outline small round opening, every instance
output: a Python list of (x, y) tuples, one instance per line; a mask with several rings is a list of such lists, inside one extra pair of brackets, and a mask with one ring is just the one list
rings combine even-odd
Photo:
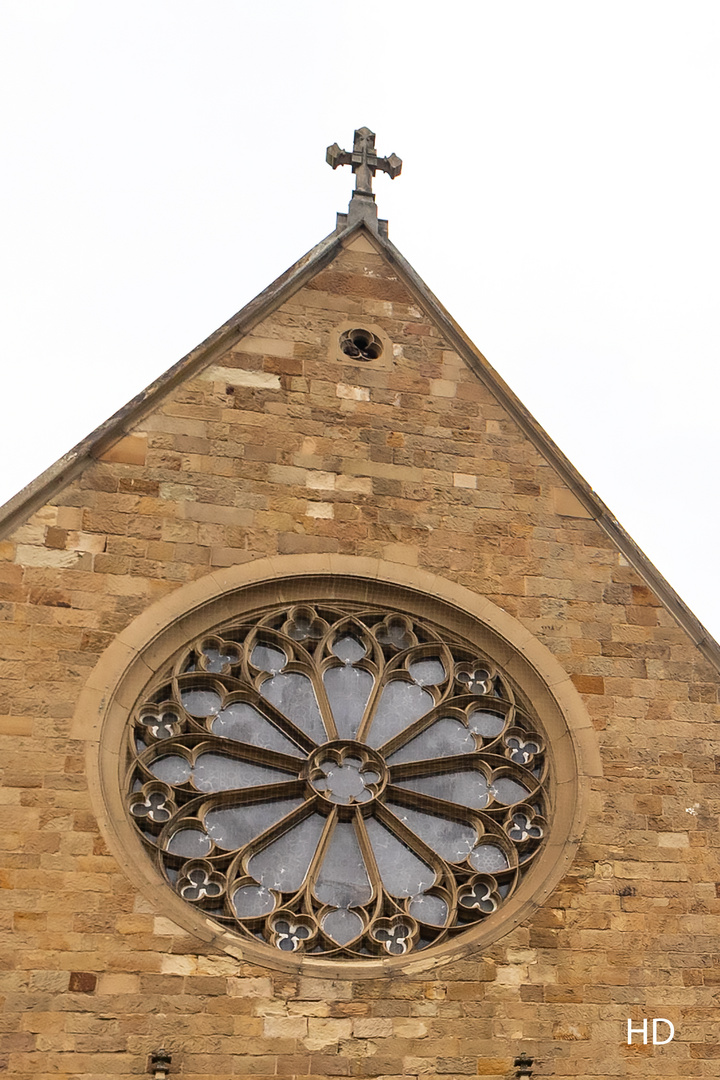
[(340, 350), (346, 355), (357, 360), (367, 361), (376, 359), (382, 354), (382, 344), (379, 338), (369, 330), (358, 328), (345, 331), (340, 337)]

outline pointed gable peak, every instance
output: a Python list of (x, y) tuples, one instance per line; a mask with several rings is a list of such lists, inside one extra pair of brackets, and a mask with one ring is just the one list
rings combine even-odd
[[(396, 350), (382, 328), (373, 321), (373, 312), (380, 323), (386, 312), (398, 322), (393, 304), (414, 319), (421, 314), (426, 331), (443, 343), (445, 365), (470, 371), (557, 476), (557, 489), (553, 489), (553, 507), (559, 518), (592, 519), (702, 652), (720, 670), (720, 647), (615, 519), (612, 514), (455, 321), (388, 237), (386, 221), (378, 220), (374, 196), (366, 181), (377, 169), (397, 176), (402, 162), (393, 155), (386, 159), (374, 155), (374, 135), (365, 128), (358, 129), (352, 155), (335, 146), (327, 148), (330, 165), (352, 164), (357, 181), (347, 214), (338, 214), (336, 228), (234, 316), (0, 509), (0, 535), (6, 535), (59, 493), (95, 461), (144, 467), (147, 435), (142, 426), (175, 390), (213, 369), (226, 373), (223, 357), (234, 352), (250, 357), (265, 349), (264, 325), (284, 311), (284, 318), (297, 319), (298, 296), (304, 295), (309, 309), (303, 318), (316, 319), (326, 335), (333, 309), (339, 314), (331, 326), (340, 339), (333, 359), (370, 360), (383, 353), (379, 364), (387, 369), (404, 354), (401, 345)], [(237, 376), (237, 387), (281, 388), (280, 377), (268, 369), (251, 378)], [(357, 401), (369, 400), (362, 388), (338, 384), (338, 398), (358, 392)], [(331, 295), (321, 319), (316, 297), (324, 293)], [(455, 487), (474, 486), (460, 472)], [(361, 331), (370, 335), (364, 347), (356, 334)], [(339, 313), (358, 312), (342, 322)], [(411, 371), (413, 360), (405, 357), (402, 362)], [(380, 346), (373, 355), (373, 335)], [(438, 395), (447, 392), (437, 384)], [(431, 381), (441, 384), (444, 375)]]

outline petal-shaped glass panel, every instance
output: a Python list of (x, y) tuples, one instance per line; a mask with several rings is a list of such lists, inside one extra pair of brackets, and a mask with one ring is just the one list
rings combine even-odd
[(422, 894), (412, 899), (408, 906), (408, 913), (419, 922), (434, 926), (443, 926), (447, 920), (448, 910), (448, 904), (442, 897), (432, 894)]
[(219, 711), (222, 701), (221, 697), (216, 691), (206, 688), (194, 688), (181, 690), (181, 699), (183, 706), (190, 715), (198, 717), (205, 717), (214, 715)]
[(332, 647), (332, 652), (345, 663), (352, 664), (363, 658), (366, 654), (366, 650), (363, 644), (354, 637), (350, 635), (346, 635), (336, 640)]
[(476, 751), (475, 741), (465, 726), (457, 720), (445, 717), (438, 720), (398, 750), (387, 759), (390, 765), (408, 761), (424, 760)]
[(250, 659), (252, 664), (261, 671), (274, 672), (280, 671), (287, 664), (287, 655), (281, 650), (265, 644), (257, 644), (253, 650)]
[(265, 698), (316, 742), (323, 742), (328, 738), (321, 718), (317, 701), (311, 679), (299, 673), (277, 674), (263, 683), (260, 692)]
[(496, 845), (489, 843), (480, 843), (472, 852), (469, 857), (470, 864), (478, 871), (489, 873), (493, 873), (498, 872), (507, 868), (509, 864), (507, 857), (503, 850)]
[(341, 907), (348, 907), (366, 903), (372, 898), (372, 889), (353, 823), (338, 822), (335, 827), (315, 882), (314, 894), (321, 903)]
[(295, 892), (303, 884), (325, 825), (326, 819), (319, 815), (313, 814), (304, 819), (250, 859), (248, 866), (249, 873), (265, 887), (286, 892)]
[(530, 791), (524, 786), (506, 775), (494, 780), (492, 788), (496, 801), (505, 805), (511, 805), (518, 802), (524, 801), (530, 796)]
[(410, 663), (409, 668), (409, 673), (416, 683), (423, 685), (435, 685), (443, 681), (446, 674), (445, 669), (439, 658), (427, 658)]
[(237, 916), (242, 919), (259, 917), (270, 913), (274, 910), (276, 903), (275, 898), (271, 892), (263, 886), (255, 884), (246, 884), (237, 889), (232, 896), (232, 903)]
[(417, 684), (396, 680), (389, 683), (384, 687), (372, 724), (368, 739), (369, 746), (379, 747), (427, 712), (433, 707), (434, 701), (432, 695)]
[(205, 658), (205, 664), (206, 670), (213, 672), (221, 672), (224, 666), (228, 664), (234, 664), (238, 662), (238, 655), (236, 651), (232, 649), (222, 653), (219, 649), (211, 646), (206, 646), (203, 650), (203, 654)]
[(352, 739), (356, 737), (374, 682), (372, 674), (362, 669), (349, 666), (327, 668), (323, 676), (323, 680), (338, 732), (339, 738)]
[(206, 831), (218, 847), (226, 851), (239, 849), (302, 804), (302, 798), (296, 798), (218, 808), (208, 811), (205, 817)]
[(174, 834), (166, 848), (174, 854), (189, 857), (199, 857), (208, 853), (212, 846), (212, 841), (206, 833), (197, 829), (181, 829)]
[(391, 896), (400, 897), (413, 896), (428, 889), (435, 881), (435, 872), (381, 823), (376, 818), (368, 818), (365, 825), (372, 846), (379, 872), (386, 890)]
[(192, 766), (187, 759), (178, 755), (169, 754), (157, 758), (149, 765), (149, 769), (152, 774), (163, 782), (174, 785), (183, 783), (188, 780), (192, 772)]
[(472, 808), (481, 809), (488, 805), (490, 797), (490, 790), (483, 773), (478, 770), (465, 770), (400, 781), (398, 786), (423, 793), (447, 801)]
[(322, 928), (327, 935), (340, 945), (345, 945), (356, 937), (362, 932), (364, 924), (362, 919), (357, 913), (343, 908), (329, 912), (323, 917)]
[(223, 754), (210, 752), (199, 755), (196, 761), (193, 776), (194, 782), (197, 789), (204, 792), (215, 792), (255, 786), (286, 782), (294, 778), (292, 774), (264, 766), (230, 757)]
[(304, 758), (303, 752), (281, 733), (254, 708), (247, 703), (238, 701), (230, 704), (219, 712), (212, 723), (211, 731), (218, 736)]
[(433, 850), (443, 858), (452, 862), (460, 861), (466, 857), (476, 843), (477, 837), (475, 828), (447, 818), (429, 814), (388, 801), (388, 808)]
[(505, 725), (505, 719), (504, 715), (484, 710), (479, 710), (471, 713), (468, 719), (468, 726), (470, 730), (480, 735), (485, 739), (489, 739), (494, 738), (501, 733)]

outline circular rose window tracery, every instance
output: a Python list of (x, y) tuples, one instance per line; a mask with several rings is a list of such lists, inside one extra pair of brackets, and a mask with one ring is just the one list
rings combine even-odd
[(375, 604), (346, 601), (275, 605), (249, 619), (226, 620), (181, 650), (153, 679), (135, 710), (127, 743), (127, 810), (167, 882), (184, 901), (228, 932), (279, 951), (342, 960), (405, 956), (445, 943), (492, 916), (512, 897), (543, 847), (550, 811), (549, 767), (540, 719), (518, 685), (473, 643), (425, 618)]

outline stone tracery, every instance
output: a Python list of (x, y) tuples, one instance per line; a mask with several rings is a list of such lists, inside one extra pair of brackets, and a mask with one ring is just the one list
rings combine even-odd
[(512, 681), (470, 643), (428, 621), (376, 605), (327, 602), (273, 607), (251, 620), (229, 620), (185, 647), (151, 683), (136, 710), (128, 742), (128, 810), (168, 882), (183, 899), (228, 930), (280, 950), (343, 959), (403, 954), (434, 947), (493, 914), (514, 891), (543, 844), (548, 803), (548, 767), (539, 717)]

